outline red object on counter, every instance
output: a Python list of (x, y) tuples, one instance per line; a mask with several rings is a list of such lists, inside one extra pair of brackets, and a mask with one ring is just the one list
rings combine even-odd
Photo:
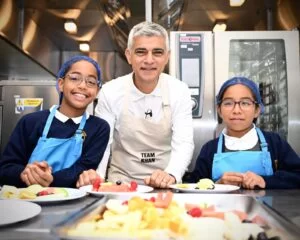
[(94, 180), (93, 184), (92, 191), (98, 191), (99, 187), (100, 188), (102, 180), (100, 177), (98, 177)]

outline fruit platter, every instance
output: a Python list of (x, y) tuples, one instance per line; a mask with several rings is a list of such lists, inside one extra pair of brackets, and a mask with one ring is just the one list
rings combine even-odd
[(175, 194), (169, 191), (150, 194), (122, 195), (107, 196), (89, 209), (87, 209), (76, 216), (57, 225), (52, 231), (62, 239), (173, 239), (201, 239), (205, 240), (210, 239), (220, 240), (277, 239), (298, 239), (299, 234), (299, 230), (287, 221), (281, 218), (265, 206), (249, 196), (221, 194), (216, 195), (206, 194), (197, 195), (191, 194)]
[(102, 179), (101, 178), (97, 178), (93, 183), (92, 185), (88, 185), (86, 186), (80, 187), (80, 191), (81, 190), (96, 196), (101, 196), (109, 194), (121, 194), (138, 193), (142, 193), (149, 192), (153, 191), (153, 188), (149, 186), (142, 185), (138, 185), (136, 181), (124, 182), (120, 181), (112, 182), (106, 182)]
[(92, 191), (103, 192), (133, 192), (137, 190), (138, 185), (136, 181), (132, 181), (129, 183), (125, 183), (119, 180), (115, 183), (111, 182), (106, 182), (102, 179), (98, 177), (95, 180), (93, 183), (92, 187)]
[(71, 200), (83, 197), (87, 194), (81, 190), (69, 188), (53, 187), (43, 187), (39, 184), (35, 184), (29, 186), (25, 188), (18, 188), (14, 186), (6, 185), (2, 186), (0, 193), (0, 199), (15, 199), (27, 201), (38, 202), (53, 202), (60, 201)]
[(235, 191), (239, 190), (240, 188), (239, 186), (224, 184), (218, 184), (214, 183), (211, 179), (205, 178), (200, 180), (196, 183), (189, 183), (191, 184), (186, 183), (174, 184), (169, 186), (170, 188), (175, 190), (179, 192), (194, 193), (223, 193)]

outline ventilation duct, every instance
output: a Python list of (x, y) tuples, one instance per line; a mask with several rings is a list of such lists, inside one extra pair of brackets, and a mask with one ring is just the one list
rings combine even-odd
[(163, 1), (156, 1), (155, 0), (153, 10), (154, 8), (154, 21), (165, 27), (168, 31), (177, 31), (179, 27), (180, 23), (180, 18), (183, 10), (184, 4), (184, 0), (165, 0)]
[(128, 20), (131, 16), (131, 12), (128, 6), (128, 1), (118, 0), (110, 0), (106, 1), (100, 1), (100, 6), (102, 10), (104, 15), (104, 19), (110, 30), (118, 51), (123, 58), (125, 58), (124, 52), (127, 46), (127, 42), (129, 31)]
[[(22, 2), (23, 1), (0, 0), (0, 37), (1, 61), (0, 72), (1, 79), (19, 79), (23, 80), (36, 78), (43, 79), (55, 79), (55, 74), (58, 70), (59, 65), (60, 53), (59, 49), (47, 38), (42, 34), (39, 28), (34, 21), (25, 14)], [(19, 2), (19, 7), (15, 4)]]

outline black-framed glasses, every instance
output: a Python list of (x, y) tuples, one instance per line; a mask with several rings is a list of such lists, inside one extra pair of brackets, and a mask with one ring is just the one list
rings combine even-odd
[(73, 84), (77, 85), (81, 84), (84, 79), (85, 82), (87, 87), (91, 88), (95, 88), (100, 85), (98, 84), (100, 83), (98, 79), (93, 76), (88, 76), (84, 77), (82, 74), (76, 73), (69, 73), (71, 74), (67, 74), (64, 78), (66, 78), (72, 82)]
[(257, 102), (251, 99), (243, 99), (239, 101), (235, 101), (232, 99), (225, 99), (221, 101), (220, 105), (224, 108), (229, 110), (233, 110), (237, 104), (239, 105), (240, 109), (244, 110), (248, 110), (252, 108), (254, 105), (258, 104)]

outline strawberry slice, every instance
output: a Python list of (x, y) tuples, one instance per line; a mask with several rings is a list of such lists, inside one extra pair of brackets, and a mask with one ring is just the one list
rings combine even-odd
[(202, 216), (202, 212), (200, 208), (199, 207), (195, 207), (195, 208), (190, 209), (187, 213), (193, 217), (201, 217)]
[(43, 196), (50, 195), (55, 193), (54, 190), (54, 188), (47, 188), (41, 191), (36, 194), (38, 196)]
[(92, 187), (92, 191), (98, 191), (99, 187), (100, 188), (102, 180), (100, 177), (97, 177), (94, 181)]
[(155, 197), (151, 197), (149, 200), (149, 201), (154, 202), (156, 201), (156, 198)]
[(136, 191), (138, 186), (138, 185), (136, 181), (131, 181), (130, 184), (130, 191)]

